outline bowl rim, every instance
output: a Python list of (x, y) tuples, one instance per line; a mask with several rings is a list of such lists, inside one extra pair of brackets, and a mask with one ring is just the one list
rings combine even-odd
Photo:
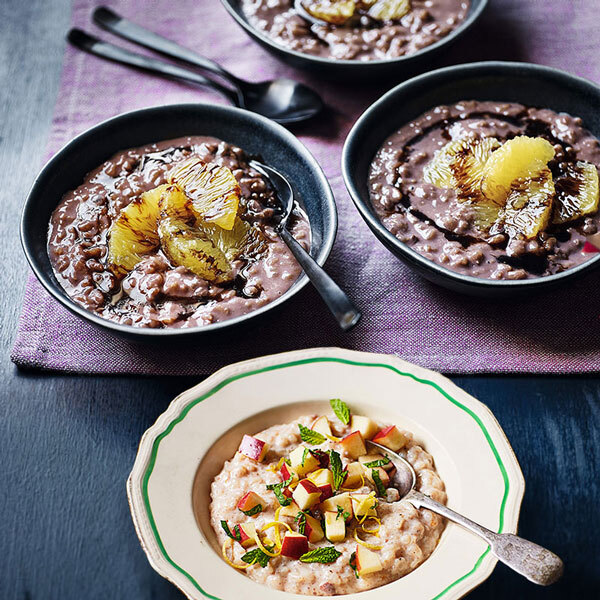
[[(409, 363), (395, 356), (328, 347), (301, 350), (265, 356), (232, 364), (219, 370), (202, 382), (178, 395), (150, 428), (142, 436), (133, 467), (126, 484), (129, 507), (140, 543), (152, 567), (162, 576), (175, 585), (192, 600), (206, 598), (221, 600), (204, 589), (201, 584), (170, 557), (163, 544), (151, 509), (148, 486), (156, 461), (159, 445), (186, 416), (190, 410), (229, 384), (253, 375), (320, 362), (327, 363), (335, 362), (353, 367), (383, 368), (436, 390), (458, 410), (464, 411), (481, 431), (497, 464), (504, 484), (497, 527), (498, 532), (516, 532), (525, 488), (525, 481), (517, 459), (505, 433), (489, 408), (483, 403), (467, 393), (441, 374)], [(455, 600), (462, 597), (488, 578), (497, 562), (488, 545), (479, 555), (468, 572), (458, 574), (453, 582), (435, 595), (431, 600)], [(279, 406), (280, 396), (271, 406)], [(387, 585), (369, 591), (385, 589)], [(306, 597), (291, 594), (293, 598)]]
[[(383, 224), (375, 214), (369, 200), (363, 198), (354, 177), (350, 157), (357, 139), (365, 128), (383, 106), (394, 97), (426, 82), (431, 86), (435, 82), (452, 75), (454, 80), (475, 75), (492, 76), (498, 72), (528, 73), (532, 75), (550, 78), (563, 83), (585, 88), (600, 96), (600, 86), (591, 81), (556, 68), (536, 64), (506, 61), (481, 61), (473, 63), (467, 63), (440, 68), (417, 76), (399, 84), (384, 94), (366, 109), (355, 122), (345, 140), (342, 151), (341, 162), (342, 175), (347, 189), (357, 210), (370, 229), (385, 245), (393, 247), (405, 258), (428, 271), (433, 272), (444, 279), (459, 282), (473, 288), (504, 289), (520, 289), (536, 287), (545, 287), (578, 276), (584, 271), (591, 270), (600, 266), (600, 254), (562, 272), (530, 279), (516, 280), (496, 280), (479, 278), (450, 270), (428, 259), (394, 236)], [(423, 108), (422, 113), (429, 109)]]
[(232, 5), (232, 1), (239, 3), (240, 0), (220, 0), (231, 17), (252, 37), (255, 37), (272, 49), (287, 54), (296, 58), (324, 66), (333, 66), (342, 68), (355, 66), (368, 67), (368, 65), (379, 66), (402, 65), (417, 61), (429, 52), (433, 52), (456, 40), (472, 27), (479, 18), (487, 6), (489, 0), (480, 0), (478, 6), (451, 32), (439, 40), (411, 54), (393, 58), (364, 61), (354, 59), (346, 60), (341, 60), (316, 56), (288, 48), (277, 43), (271, 38), (250, 24), (248, 20), (240, 15)]
[(210, 103), (209, 102), (164, 104), (124, 112), (104, 120), (86, 129), (68, 141), (49, 159), (36, 176), (31, 186), (22, 209), (19, 230), (21, 245), (29, 265), (37, 279), (51, 296), (71, 312), (95, 325), (121, 335), (143, 339), (164, 337), (171, 338), (182, 338), (211, 333), (238, 325), (263, 314), (289, 300), (310, 282), (304, 271), (282, 296), (246, 314), (216, 323), (190, 328), (168, 328), (158, 329), (119, 324), (104, 318), (77, 304), (57, 282), (47, 275), (31, 249), (32, 242), (27, 227), (27, 223), (36, 207), (38, 197), (42, 194), (45, 180), (50, 177), (56, 165), (60, 164), (64, 155), (74, 146), (85, 141), (88, 137), (98, 135), (105, 127), (120, 123), (126, 125), (129, 120), (147, 115), (158, 118), (162, 113), (175, 110), (200, 111), (207, 110), (220, 112), (222, 117), (235, 114), (250, 123), (259, 123), (305, 159), (311, 166), (316, 182), (326, 193), (318, 195), (331, 224), (324, 232), (321, 248), (315, 259), (320, 266), (326, 262), (336, 238), (338, 223), (337, 209), (334, 196), (327, 178), (320, 164), (304, 144), (285, 127), (265, 117), (240, 108)]

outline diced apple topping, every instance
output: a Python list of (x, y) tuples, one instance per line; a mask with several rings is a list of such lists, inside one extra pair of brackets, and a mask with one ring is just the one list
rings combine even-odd
[(294, 532), (287, 532), (282, 540), (281, 555), (294, 559), (298, 559), (308, 551), (308, 538), (304, 535)]
[(367, 453), (365, 443), (361, 433), (358, 431), (354, 431), (341, 439), (340, 443), (348, 455), (356, 460), (360, 456)]
[(381, 571), (383, 567), (376, 553), (357, 543), (356, 552), (356, 562), (357, 574), (361, 577), (376, 572)]
[(245, 548), (249, 547), (256, 544), (256, 531), (254, 523), (248, 522), (235, 526), (236, 533), (237, 533), (240, 539), (238, 540), (241, 545)]
[(289, 459), (293, 470), (301, 477), (312, 471), (316, 470), (320, 465), (319, 460), (304, 446), (299, 446), (289, 454)]
[(291, 478), (290, 486), (296, 484), (299, 480), (299, 475), (291, 466), (284, 462), (281, 467), (280, 471), (283, 481), (287, 481)]
[(329, 541), (334, 543), (344, 541), (346, 534), (346, 527), (343, 515), (337, 512), (325, 512), (324, 516), (325, 518), (325, 535)]
[(368, 440), (372, 439), (379, 429), (379, 426), (371, 419), (365, 416), (356, 415), (352, 415), (351, 418), (350, 427), (352, 431), (359, 431), (364, 439)]
[(320, 469), (308, 475), (307, 478), (315, 484), (321, 493), (320, 502), (332, 496), (333, 494), (334, 481), (333, 474), (329, 469)]
[(404, 434), (398, 430), (396, 426), (392, 425), (381, 429), (374, 437), (372, 441), (388, 448), (394, 452), (396, 452), (402, 448), (406, 443), (408, 441)]
[(316, 543), (322, 540), (325, 536), (320, 522), (315, 518), (310, 515), (306, 514), (305, 515), (304, 535), (306, 535), (310, 543)]
[(327, 437), (332, 435), (332, 434), (329, 422), (326, 416), (321, 416), (314, 422), (311, 429)]
[(321, 502), (319, 507), (322, 512), (333, 512), (337, 514), (340, 509), (342, 514), (346, 513), (346, 521), (349, 521), (353, 516), (353, 507), (350, 493), (344, 491), (344, 493), (336, 495)]
[(248, 516), (254, 516), (263, 511), (268, 504), (259, 495), (252, 491), (245, 494), (238, 502), (237, 507), (239, 510)]
[(298, 484), (293, 493), (293, 499), (301, 510), (306, 510), (319, 503), (321, 495), (321, 490), (311, 481), (307, 479), (303, 479)]
[(279, 515), (283, 516), (295, 518), (300, 510), (299, 506), (293, 501), (287, 506), (281, 507)]
[(345, 478), (343, 483), (343, 487), (348, 488), (353, 488), (358, 486), (362, 484), (364, 471), (362, 465), (358, 462), (352, 462), (347, 465), (345, 470), (347, 474)]
[(195, 156), (183, 162), (170, 172), (169, 181), (178, 185), (192, 201), (194, 209), (205, 222), (212, 223), (226, 230), (232, 230), (238, 210), (241, 194), (241, 190), (236, 178), (228, 168), (214, 164), (208, 164)]
[(267, 454), (269, 447), (267, 443), (257, 438), (248, 435), (244, 435), (238, 451), (249, 458), (258, 462), (262, 462)]
[(599, 205), (599, 179), (597, 167), (590, 163), (580, 161), (573, 165), (569, 165), (566, 170), (559, 174), (555, 182), (556, 198), (552, 223), (557, 224), (562, 224), (597, 212)]
[(538, 176), (539, 172), (546, 168), (548, 163), (554, 156), (554, 147), (546, 140), (539, 137), (534, 138), (525, 136), (518, 136), (504, 143), (504, 144), (493, 152), (485, 164), (481, 188), (485, 196), (503, 206), (510, 191), (512, 184), (515, 180)]

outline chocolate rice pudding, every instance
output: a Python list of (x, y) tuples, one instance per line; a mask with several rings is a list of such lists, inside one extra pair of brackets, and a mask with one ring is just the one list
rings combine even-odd
[[(278, 199), (266, 180), (248, 165), (249, 158), (242, 149), (217, 139), (197, 136), (161, 142), (119, 152), (88, 174), (81, 185), (65, 195), (51, 217), (48, 235), (48, 251), (57, 279), (70, 297), (83, 307), (109, 320), (137, 327), (165, 328), (190, 328), (226, 320), (252, 311), (282, 296), (299, 277), (301, 270), (288, 249), (274, 231), (280, 210)], [(231, 170), (241, 189), (238, 215), (247, 225), (259, 229), (263, 243), (261, 255), (238, 257), (232, 262), (232, 280), (221, 284), (209, 281), (170, 261), (160, 247), (145, 254), (130, 272), (120, 274), (111, 269), (107, 259), (111, 226), (123, 209), (146, 192), (166, 183), (170, 169), (191, 157), (197, 157), (206, 163), (223, 166)], [(307, 250), (311, 242), (308, 220), (299, 206), (290, 220), (290, 231)]]
[(475, 214), (472, 206), (460, 200), (455, 189), (437, 187), (426, 181), (426, 170), (439, 150), (453, 140), (495, 138), (501, 144), (518, 136), (547, 140), (554, 147), (554, 157), (546, 164), (553, 178), (556, 194), (564, 196), (578, 186), (569, 177), (570, 171), (584, 160), (590, 168), (600, 169), (600, 142), (585, 128), (580, 118), (543, 108), (533, 108), (514, 103), (464, 101), (453, 105), (435, 107), (391, 135), (378, 151), (370, 167), (369, 188), (372, 205), (385, 227), (401, 241), (431, 261), (462, 274), (491, 279), (520, 279), (540, 277), (560, 272), (580, 264), (595, 255), (586, 241), (594, 239), (600, 224), (600, 216), (597, 211), (561, 224), (551, 224), (533, 238), (509, 240), (502, 232), (488, 232), (485, 236), (475, 225)]
[[(341, 25), (323, 25), (310, 23), (295, 10), (293, 0), (241, 0), (242, 9), (251, 24), (279, 44), (292, 50), (320, 57), (339, 60), (356, 60), (365, 61), (390, 59), (412, 54), (442, 39), (454, 30), (467, 16), (470, 4), (469, 0), (411, 0), (408, 12), (399, 19), (389, 20), (374, 19), (368, 14), (374, 2), (356, 2), (357, 8), (354, 18)], [(308, 0), (304, 3), (307, 7), (312, 3)], [(328, 4), (326, 0), (315, 4)]]

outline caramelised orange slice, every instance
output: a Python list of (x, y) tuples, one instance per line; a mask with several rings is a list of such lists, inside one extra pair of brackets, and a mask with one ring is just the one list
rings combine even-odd
[(556, 196), (552, 223), (557, 224), (562, 224), (582, 217), (597, 212), (599, 204), (599, 182), (598, 171), (595, 165), (587, 162), (580, 161), (573, 165), (569, 165), (566, 170), (558, 176), (555, 183), (556, 191)]
[(515, 180), (536, 177), (542, 170), (546, 168), (548, 163), (554, 156), (554, 147), (546, 140), (539, 137), (533, 138), (525, 136), (518, 136), (506, 142), (492, 153), (486, 162), (483, 171), (481, 190), (486, 197), (500, 205), (504, 205), (511, 189), (511, 185)]
[(159, 238), (157, 230), (157, 219), (159, 215), (159, 202), (162, 195), (169, 185), (162, 185), (141, 195), (124, 208), (113, 222), (108, 232), (108, 250), (107, 265), (117, 276), (123, 276), (134, 268), (144, 255), (156, 249), (159, 244)]
[(233, 227), (238, 210), (241, 193), (240, 187), (233, 173), (226, 167), (206, 163), (199, 158), (193, 157), (183, 162), (169, 173), (169, 181), (178, 185), (191, 200), (195, 211), (205, 222), (214, 224), (229, 231)]

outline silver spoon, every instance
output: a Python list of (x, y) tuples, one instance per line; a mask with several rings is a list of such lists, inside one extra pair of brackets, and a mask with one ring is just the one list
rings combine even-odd
[(323, 102), (319, 95), (305, 84), (285, 78), (259, 82), (250, 82), (237, 77), (212, 60), (199, 55), (193, 51), (142, 27), (122, 17), (107, 7), (97, 7), (93, 14), (93, 21), (102, 28), (123, 38), (159, 53), (216, 75), (227, 83), (232, 89), (223, 86), (217, 82), (203, 77), (194, 71), (152, 59), (95, 39), (96, 43), (92, 48), (89, 43), (85, 49), (90, 52), (123, 63), (216, 89), (223, 94), (235, 105), (260, 114), (281, 123), (288, 123), (306, 120), (314, 116), (322, 110)]
[(554, 583), (561, 577), (564, 567), (562, 560), (554, 553), (538, 545), (513, 534), (498, 534), (476, 523), (415, 489), (417, 478), (414, 469), (406, 460), (396, 453), (375, 442), (367, 441), (368, 445), (376, 448), (391, 460), (395, 468), (391, 486), (396, 488), (400, 495), (399, 500), (406, 500), (417, 508), (426, 508), (468, 529), (482, 538), (489, 544), (492, 552), (499, 560), (534, 583), (545, 586)]
[(286, 244), (332, 313), (343, 330), (347, 331), (357, 324), (361, 317), (361, 313), (346, 294), (310, 255), (295, 239), (287, 229), (287, 223), (294, 206), (294, 194), (291, 186), (287, 179), (277, 170), (255, 160), (251, 160), (249, 164), (257, 171), (266, 177), (276, 191), (283, 208), (283, 213), (276, 231)]

